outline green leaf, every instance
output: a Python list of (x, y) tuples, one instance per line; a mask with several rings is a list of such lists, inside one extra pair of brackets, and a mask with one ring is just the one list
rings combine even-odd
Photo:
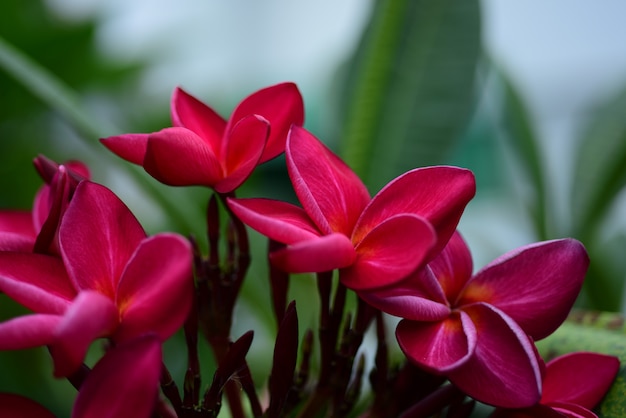
[(480, 13), (478, 1), (394, 0), (382, 0), (375, 3), (371, 19), (348, 71), (342, 89), (338, 89), (339, 96), (345, 100), (343, 112), (345, 123), (340, 144), (340, 154), (369, 187), (376, 190), (395, 176), (418, 166), (442, 163), (466, 127), (474, 111), (475, 74), (480, 52)]
[(573, 217), (577, 235), (584, 239), (593, 239), (601, 222), (620, 191), (626, 184), (626, 88), (599, 108), (584, 134), (578, 150), (574, 174), (572, 196)]
[(502, 111), (500, 115), (500, 123), (504, 131), (504, 136), (514, 151), (514, 155), (531, 184), (534, 192), (532, 199), (525, 200), (534, 223), (536, 232), (540, 240), (549, 239), (551, 235), (547, 228), (546, 183), (544, 170), (541, 163), (541, 155), (538, 142), (539, 142), (531, 116), (523, 99), (515, 86), (502, 70), (496, 70), (496, 77), (503, 89), (503, 100)]
[(546, 339), (537, 342), (537, 347), (544, 358), (549, 359), (567, 353), (579, 351), (588, 351), (617, 356), (620, 360), (621, 366), (617, 376), (611, 388), (601, 403), (596, 409), (599, 417), (612, 418), (626, 417), (626, 335), (624, 318), (618, 314), (599, 312), (584, 312), (573, 312), (569, 319), (554, 333)]

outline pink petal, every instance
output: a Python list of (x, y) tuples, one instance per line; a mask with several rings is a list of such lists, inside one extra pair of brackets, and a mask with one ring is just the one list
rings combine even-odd
[(528, 408), (518, 409), (511, 409), (497, 408), (488, 418), (564, 418), (564, 415), (557, 412), (548, 406), (538, 404)]
[(156, 332), (163, 341), (170, 337), (184, 322), (192, 305), (193, 294), (194, 290), (192, 268), (192, 250), (187, 240), (175, 234), (161, 233), (147, 239), (140, 244), (125, 270), (119, 285), (116, 302), (120, 313), (121, 323), (114, 337), (116, 341), (126, 340), (147, 332)]
[(211, 108), (180, 88), (175, 88), (171, 102), (171, 116), (174, 127), (181, 127), (189, 129), (200, 137), (210, 149), (220, 157), (221, 143), (226, 132), (226, 121)]
[(114, 331), (118, 323), (118, 311), (112, 300), (102, 294), (91, 291), (83, 291), (76, 298), (71, 306), (65, 314), (62, 321), (56, 329), (54, 342), (50, 346), (50, 351), (55, 364), (55, 377), (68, 376), (77, 370), (83, 361), (89, 347), (95, 339), (109, 335)]
[(439, 255), (432, 260), (429, 265), (447, 297), (449, 302), (454, 305), (460, 292), (470, 279), (472, 275), (473, 264), (471, 254), (467, 245), (458, 231), (452, 235), (450, 240)]
[(471, 318), (476, 328), (476, 346), (473, 354), (467, 362), (448, 373), (448, 378), (466, 394), (483, 403), (506, 408), (522, 408), (532, 406), (539, 401), (541, 394), (541, 374), (536, 352), (527, 335), (513, 320), (497, 309), (487, 304), (482, 303), (462, 308)]
[(546, 364), (546, 374), (543, 381), (544, 388), (541, 402), (546, 404), (557, 402), (576, 404), (591, 410), (600, 402), (611, 386), (620, 367), (620, 362), (617, 357), (591, 352), (577, 352), (568, 354), (556, 358)]
[(408, 359), (426, 370), (436, 373), (447, 373), (461, 366), (469, 360), (475, 349), (477, 337), (475, 328), (468, 316), (462, 312), (456, 311), (444, 320), (433, 322), (421, 322), (406, 320), (401, 320), (396, 329), (396, 336), (401, 349)]
[(236, 108), (229, 119), (227, 131), (231, 129), (242, 118), (251, 114), (259, 115), (269, 121), (271, 128), (270, 134), (260, 162), (265, 162), (282, 153), (285, 149), (285, 142), (291, 125), (301, 126), (304, 121), (304, 106), (302, 97), (296, 85), (292, 83), (282, 83), (264, 88), (252, 94), (243, 100)]
[(119, 345), (107, 352), (105, 356), (96, 364), (81, 387), (72, 412), (72, 418), (146, 418), (152, 416), (156, 402), (158, 394), (162, 357), (160, 340), (155, 335), (146, 335)]
[(568, 418), (599, 418), (596, 414), (588, 409), (579, 405), (557, 402), (548, 404), (553, 411), (562, 415), (559, 416), (564, 416)]
[(305, 210), (314, 222), (323, 233), (338, 232), (351, 237), (355, 223), (370, 199), (369, 194), (365, 186), (355, 173), (340, 159), (315, 137), (303, 128), (295, 126), (291, 130), (287, 141), (286, 156), (289, 174), (296, 193)]
[(125, 160), (138, 165), (143, 165), (143, 161), (146, 153), (148, 138), (149, 134), (126, 134), (100, 139), (101, 143), (107, 148), (114, 153)]
[(359, 296), (365, 301), (376, 308), (391, 315), (414, 321), (439, 321), (448, 317), (451, 312), (440, 285), (429, 268), (423, 268), (406, 279), (387, 287), (368, 290), (358, 292)]
[(28, 253), (32, 252), (35, 244), (35, 238), (29, 236), (16, 233), (6, 232), (0, 232), (0, 251), (11, 251)]
[(270, 254), (270, 259), (273, 264), (283, 271), (294, 273), (319, 272), (329, 271), (348, 266), (354, 262), (356, 258), (356, 254), (353, 246), (350, 240), (345, 236), (341, 234), (331, 234), (321, 237), (299, 242), (284, 249), (276, 251)]
[(8, 210), (2, 210), (0, 213), (0, 232), (5, 232), (18, 234), (34, 238), (36, 236), (36, 232), (34, 229), (32, 215), (30, 211)]
[(319, 237), (320, 233), (310, 219), (303, 209), (291, 204), (285, 202), (273, 200), (257, 198), (253, 199), (235, 199), (229, 198), (227, 201), (230, 209), (247, 225), (264, 235), (276, 241), (287, 244), (291, 244), (306, 240), (310, 240)]
[(60, 259), (44, 255), (24, 253), (1, 252), (0, 257), (0, 290), (12, 299), (31, 310), (40, 313), (63, 314), (76, 295), (76, 291), (71, 282)]
[(0, 416), (7, 418), (56, 418), (53, 414), (41, 405), (34, 401), (20, 395), (5, 393), (0, 393)]
[(198, 135), (189, 129), (176, 127), (164, 129), (156, 133), (150, 134), (145, 158), (143, 162), (144, 169), (158, 181), (171, 186), (183, 186), (198, 185), (212, 187), (224, 178), (223, 169), (213, 149)]
[(222, 159), (226, 174), (226, 178), (216, 185), (215, 190), (220, 193), (227, 193), (235, 189), (245, 181), (257, 165), (263, 151), (269, 131), (269, 125), (267, 121), (255, 115), (241, 119), (233, 128), (225, 139), (223, 145)]
[(19, 350), (48, 345), (52, 342), (54, 338), (53, 334), (55, 329), (62, 319), (63, 316), (47, 314), (33, 314), (19, 317), (0, 323), (0, 350)]
[(533, 339), (538, 340), (550, 334), (564, 321), (580, 291), (589, 261), (586, 251), (580, 242), (572, 239), (565, 239), (538, 243), (519, 248), (504, 255), (495, 260), (483, 269), (469, 282), (460, 299), (458, 304), (468, 304), (477, 301), (487, 302), (503, 311), (517, 322)]
[(412, 215), (396, 215), (385, 220), (373, 229), (356, 245), (357, 259), (354, 264), (340, 272), (340, 278), (343, 284), (349, 288), (356, 290), (371, 289), (391, 285), (407, 277), (421, 266), (436, 240), (435, 232), (432, 226), (419, 217)]
[(435, 255), (441, 251), (454, 232), (465, 207), (475, 193), (475, 180), (471, 171), (457, 167), (441, 166), (414, 169), (396, 178), (382, 189), (372, 200), (365, 210), (356, 227), (357, 236), (352, 238), (358, 240), (373, 228), (385, 219), (397, 214), (405, 213), (417, 215), (424, 218), (433, 225), (437, 233), (438, 241), (430, 254)]
[(138, 244), (146, 236), (144, 231), (132, 213), (116, 195), (104, 186), (84, 180), (78, 185), (73, 198), (63, 218), (59, 234), (60, 247), (69, 276), (80, 290), (94, 289), (113, 298), (114, 292), (123, 270)]

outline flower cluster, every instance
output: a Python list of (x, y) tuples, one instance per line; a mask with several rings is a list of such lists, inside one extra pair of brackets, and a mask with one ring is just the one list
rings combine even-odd
[[(208, 255), (203, 256), (194, 240), (166, 231), (148, 237), (135, 216), (111, 190), (92, 180), (88, 168), (77, 162), (58, 164), (39, 156), (34, 163), (45, 182), (30, 212), (8, 211), (0, 212), (0, 291), (34, 313), (0, 322), (0, 350), (15, 350), (47, 345), (53, 362), (55, 376), (67, 378), (78, 390), (72, 417), (216, 417), (225, 395), (234, 417), (247, 416), (240, 391), (246, 392), (252, 417), (315, 416), (323, 411), (338, 417), (363, 406), (356, 404), (366, 365), (359, 348), (369, 326), (375, 327), (378, 340), (370, 381), (374, 390), (363, 416), (429, 416), (447, 408), (449, 416), (468, 417), (476, 400), (496, 407), (493, 417), (550, 416), (588, 416), (608, 389), (620, 365), (615, 357), (582, 352), (555, 359), (545, 365), (533, 343), (553, 333), (567, 317), (581, 288), (589, 261), (582, 243), (569, 238), (531, 244), (506, 253), (474, 274), (471, 253), (456, 226), (476, 190), (473, 174), (469, 170), (451, 166), (418, 167), (394, 179), (372, 197), (360, 178), (335, 154), (304, 127), (303, 101), (295, 84), (285, 83), (261, 89), (241, 101), (228, 120), (180, 88), (174, 91), (171, 106), (172, 126), (151, 134), (127, 134), (101, 139), (107, 148), (129, 162), (142, 166), (154, 179), (171, 186), (204, 186), (212, 190), (207, 212)], [(268, 237), (272, 301), (278, 328), (266, 403), (260, 401), (245, 358), (253, 338), (250, 332), (233, 341), (230, 331), (235, 303), (250, 259), (246, 225)], [(316, 273), (320, 300), (319, 339), (320, 360), (317, 380), (310, 383), (314, 333), (308, 330), (300, 344), (296, 305), (287, 301), (289, 274)], [(301, 205), (264, 198), (236, 198), (235, 193), (257, 166), (284, 152), (291, 184)], [(161, 345), (181, 328), (187, 344), (188, 369), (181, 394), (162, 359)], [(53, 416), (40, 405), (15, 394), (0, 394), (1, 416)], [(218, 364), (210, 386), (201, 394), (197, 337), (202, 334), (213, 350)], [(389, 365), (385, 332), (387, 314), (398, 318), (396, 340), (407, 361), (401, 367)], [(90, 346), (98, 338), (107, 341), (103, 356), (91, 367), (84, 362)], [(345, 313), (348, 291), (356, 295), (356, 314)], [(222, 234), (224, 212), (227, 216), (228, 234)]]

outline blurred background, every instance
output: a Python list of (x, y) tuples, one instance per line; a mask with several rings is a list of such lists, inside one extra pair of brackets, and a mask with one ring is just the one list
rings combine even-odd
[[(474, 254), (476, 269), (514, 247), (541, 240), (572, 236), (584, 241), (593, 261), (578, 307), (623, 313), (623, 282), (626, 275), (626, 196), (623, 191), (626, 175), (626, 3), (616, 0), (594, 4), (581, 0), (506, 2), (488, 0), (449, 4), (432, 1), (306, 1), (114, 0), (4, 0), (0, 6), (0, 207), (28, 209), (41, 182), (31, 162), (40, 153), (60, 162), (77, 158), (91, 166), (93, 179), (113, 189), (125, 201), (150, 233), (167, 229), (202, 235), (208, 191), (200, 188), (176, 189), (162, 187), (100, 146), (97, 138), (129, 132), (151, 132), (169, 126), (169, 99), (174, 86), (181, 86), (226, 117), (241, 99), (260, 88), (283, 81), (297, 82), (305, 100), (306, 127), (342, 156), (364, 180), (373, 194), (395, 176), (417, 166), (452, 163), (475, 171), (478, 190), (459, 226)], [(0, 391), (24, 392), (66, 417), (74, 395), (68, 383), (52, 381), (46, 351), (0, 352)], [(271, 348), (273, 327), (262, 260), (256, 263), (246, 286), (235, 335), (257, 326), (268, 329), (268, 336), (256, 333), (255, 344), (258, 361), (252, 372), (263, 373), (263, 358)], [(281, 158), (260, 167), (239, 195), (293, 199)], [(15, 315), (21, 308), (0, 297), (0, 320)], [(184, 369), (185, 359), (176, 357), (177, 341), (169, 346), (171, 370)], [(310, 290), (304, 282), (292, 291), (296, 298)], [(211, 372), (210, 361), (202, 365), (207, 377)], [(253, 236), (261, 250), (265, 241)]]

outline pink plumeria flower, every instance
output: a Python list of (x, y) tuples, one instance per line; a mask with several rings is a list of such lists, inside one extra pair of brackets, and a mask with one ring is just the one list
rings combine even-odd
[(591, 411), (602, 399), (608, 391), (620, 368), (619, 358), (603, 354), (588, 352), (574, 352), (555, 358), (546, 364), (543, 380), (543, 393), (538, 404), (529, 408), (519, 409), (497, 409), (490, 417), (495, 418), (555, 418), (559, 417), (580, 418), (597, 418), (596, 414)]
[(217, 114), (214, 110), (179, 88), (175, 89), (171, 104), (171, 115), (173, 126), (152, 134), (128, 134), (110, 137), (101, 140), (106, 147), (119, 156), (135, 164), (141, 165), (151, 175), (160, 182), (173, 186), (201, 185), (215, 189), (218, 193), (228, 193), (240, 186), (249, 176), (257, 165), (275, 157), (284, 151), (286, 135), (291, 124), (302, 125), (304, 118), (303, 99), (294, 83), (282, 83), (262, 89), (245, 98), (235, 109), (227, 121)]
[(0, 291), (36, 313), (12, 319), (0, 324), (0, 349), (20, 349), (49, 344), (55, 363), (55, 376), (66, 376), (78, 369), (91, 342), (96, 338), (107, 337), (118, 343), (148, 332), (154, 332), (164, 340), (170, 337), (183, 323), (192, 304), (193, 286), (191, 266), (193, 253), (187, 240), (175, 234), (163, 233), (147, 237), (140, 224), (125, 205), (108, 188), (89, 181), (82, 181), (78, 186), (62, 220), (59, 232), (60, 258), (41, 254), (9, 252), (0, 252)]
[(35, 166), (46, 183), (40, 188), (35, 197), (32, 211), (20, 211), (14, 210), (0, 211), (0, 251), (13, 251), (58, 254), (57, 237), (59, 223), (78, 183), (90, 175), (87, 167), (80, 162), (72, 161), (59, 165), (41, 155), (34, 160)]
[(542, 242), (521, 247), (498, 258), (472, 276), (473, 263), (467, 246), (459, 233), (455, 233), (441, 254), (420, 271), (405, 281), (384, 289), (359, 293), (364, 300), (385, 312), (403, 318), (396, 330), (397, 339), (402, 350), (409, 359), (422, 368), (448, 377), (450, 381), (470, 396), (487, 404), (512, 408), (533, 406), (539, 399), (541, 392), (540, 362), (533, 342), (549, 335), (564, 321), (580, 291), (589, 260), (583, 245), (576, 240), (566, 239)]
[[(72, 411), (72, 418), (139, 418), (152, 416), (158, 395), (162, 361), (161, 342), (157, 335), (147, 334), (117, 345), (108, 351), (89, 373), (81, 387)], [(20, 395), (0, 393), (0, 416), (7, 418), (54, 418), (53, 414), (40, 404)]]
[(293, 126), (287, 139), (286, 158), (290, 179), (303, 208), (280, 201), (265, 199), (228, 199), (229, 206), (240, 219), (254, 229), (276, 241), (287, 244), (286, 248), (271, 254), (271, 261), (284, 271), (296, 273), (321, 272), (339, 269), (342, 283), (351, 289), (365, 289), (385, 286), (403, 279), (444, 247), (445, 243), (453, 233), (466, 205), (476, 192), (473, 174), (468, 170), (452, 167), (432, 167), (416, 169), (394, 179), (372, 199), (363, 183), (351, 169), (314, 136), (303, 128)]

